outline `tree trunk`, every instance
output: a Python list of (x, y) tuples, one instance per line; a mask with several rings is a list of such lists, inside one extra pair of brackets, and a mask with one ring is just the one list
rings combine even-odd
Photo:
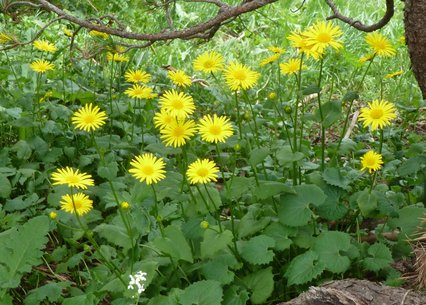
[(385, 305), (422, 305), (426, 304), (426, 292), (420, 292), (401, 288), (389, 287), (376, 283), (365, 280), (349, 279), (345, 280), (335, 281), (323, 285), (319, 287), (312, 287), (306, 292), (302, 294), (298, 297), (288, 302), (277, 304), (278, 305)]
[(422, 92), (423, 98), (426, 98), (426, 17), (426, 0), (405, 0), (405, 12), (404, 16), (405, 32), (406, 43), (407, 43), (413, 71)]

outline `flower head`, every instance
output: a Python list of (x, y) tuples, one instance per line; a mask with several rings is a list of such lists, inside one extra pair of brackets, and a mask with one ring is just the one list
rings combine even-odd
[(0, 32), (0, 44), (5, 44), (12, 40), (12, 38), (8, 35), (4, 33)]
[(305, 37), (303, 33), (296, 32), (292, 31), (288, 37), (287, 37), (290, 41), (291, 46), (297, 48), (298, 52), (305, 54), (308, 57), (312, 57), (317, 60), (318, 59), (323, 55), (323, 53), (313, 49), (313, 45), (312, 44), (308, 44), (307, 38)]
[(40, 39), (33, 42), (33, 45), (36, 49), (47, 52), (54, 53), (57, 49), (55, 45), (46, 40), (40, 40)]
[(151, 75), (139, 69), (135, 69), (137, 70), (130, 70), (126, 71), (125, 76), (124, 74), (125, 79), (127, 82), (136, 83), (146, 83), (150, 81), (151, 77)]
[(268, 64), (272, 63), (276, 61), (280, 58), (280, 54), (278, 53), (276, 53), (260, 61), (259, 65), (262, 66), (264, 66)]
[(130, 97), (132, 98), (143, 99), (152, 99), (158, 96), (156, 93), (153, 93), (153, 89), (149, 87), (143, 86), (141, 86), (137, 84), (136, 84), (129, 88), (124, 92), (124, 93)]
[(71, 214), (75, 213), (81, 216), (89, 212), (93, 207), (93, 201), (86, 195), (82, 193), (78, 193), (71, 195), (67, 194), (62, 196), (60, 204), (61, 204), (61, 209), (66, 212)]
[(120, 208), (124, 210), (126, 210), (130, 208), (130, 204), (126, 201), (124, 201), (120, 203)]
[(204, 116), (199, 122), (198, 127), (199, 133), (201, 134), (201, 138), (205, 141), (212, 143), (223, 142), (229, 137), (233, 134), (233, 130), (232, 126), (229, 121), (229, 119), (224, 116), (217, 116), (215, 113), (213, 116), (209, 115)]
[(197, 57), (193, 62), (193, 66), (195, 71), (200, 71), (208, 73), (212, 73), (220, 70), (223, 69), (223, 58), (221, 54), (214, 52), (205, 52)]
[(371, 173), (380, 169), (382, 164), (383, 164), (382, 156), (379, 154), (373, 151), (368, 151), (368, 152), (364, 154), (361, 158), (361, 164), (362, 166), (361, 171), (368, 169), (370, 174)]
[(343, 33), (338, 26), (333, 26), (332, 22), (318, 21), (308, 28), (303, 34), (306, 38), (307, 45), (311, 45), (313, 50), (320, 53), (323, 53), (327, 47), (331, 47), (337, 50), (343, 47), (342, 43), (338, 39)]
[(68, 37), (72, 37), (73, 35), (73, 33), (69, 28), (65, 27), (63, 29), (63, 33)]
[(245, 65), (235, 62), (231, 62), (228, 66), (225, 71), (225, 79), (230, 89), (235, 91), (242, 89), (244, 90), (252, 88), (256, 83), (261, 74), (252, 70)]
[(160, 130), (161, 135), (160, 138), (162, 139), (166, 146), (178, 147), (182, 146), (194, 135), (196, 131), (195, 122), (191, 120), (186, 121), (182, 119), (176, 120), (169, 125), (164, 128)]
[(214, 161), (211, 161), (207, 159), (203, 159), (201, 160), (199, 159), (194, 162), (190, 164), (186, 172), (188, 179), (191, 184), (199, 184), (197, 183), (205, 184), (209, 182), (217, 180), (219, 170)]
[(361, 109), (361, 113), (359, 117), (359, 121), (364, 121), (363, 125), (364, 127), (371, 126), (371, 130), (375, 130), (379, 128), (382, 128), (390, 124), (390, 120), (396, 118), (396, 109), (394, 104), (388, 102), (383, 100), (375, 100), (367, 104), (369, 107)]
[(190, 86), (192, 83), (191, 79), (184, 71), (180, 70), (176, 70), (174, 71), (169, 71), (168, 74), (169, 79), (177, 86), (184, 87)]
[(32, 62), (30, 66), (32, 70), (38, 73), (44, 73), (50, 70), (53, 70), (54, 68), (54, 64), (42, 59), (40, 59), (33, 62)]
[(163, 108), (161, 108), (159, 112), (155, 113), (154, 118), (154, 126), (161, 129), (165, 128), (174, 122), (175, 122), (176, 118), (176, 117), (170, 114), (171, 113), (167, 111)]
[(55, 220), (57, 217), (57, 213), (55, 211), (51, 211), (49, 214), (49, 218), (52, 220)]
[(394, 78), (403, 74), (403, 71), (401, 70), (399, 71), (398, 71), (391, 73), (385, 75), (384, 77), (388, 79), (390, 78)]
[(145, 291), (145, 288), (144, 283), (147, 279), (146, 278), (147, 273), (145, 272), (139, 271), (133, 276), (134, 275), (129, 275), (130, 279), (128, 286), (128, 289), (132, 289), (131, 290), (135, 289), (134, 285), (136, 286), (138, 290), (138, 294), (140, 294)]
[(391, 57), (395, 56), (396, 52), (394, 48), (392, 46), (387, 38), (380, 33), (376, 32), (372, 32), (374, 33), (368, 33), (365, 38), (366, 41), (370, 46), (375, 54), (381, 57)]
[(129, 59), (126, 55), (119, 53), (117, 53), (107, 52), (107, 57), (106, 57), (108, 61), (125, 62), (129, 61)]
[(72, 118), (72, 122), (76, 128), (86, 131), (93, 131), (99, 128), (104, 125), (107, 117), (104, 111), (100, 111), (100, 109), (98, 106), (94, 106), (90, 103), (91, 104), (87, 104), (76, 112), (74, 114)]
[(178, 92), (174, 90), (169, 90), (164, 93), (160, 98), (160, 106), (170, 113), (172, 115), (178, 118), (178, 119), (187, 117), (194, 112), (195, 108), (194, 102), (192, 97), (182, 92)]
[(280, 70), (282, 74), (290, 74), (297, 73), (300, 69), (303, 70), (307, 68), (306, 66), (302, 64), (301, 59), (297, 58), (299, 59), (289, 59), (287, 62), (283, 63), (280, 64)]
[(53, 185), (58, 185), (65, 184), (70, 187), (74, 187), (83, 189), (87, 189), (88, 186), (94, 186), (94, 181), (90, 174), (83, 173), (79, 173), (78, 168), (75, 172), (71, 167), (66, 167), (63, 169), (57, 169), (57, 171), (52, 174), (52, 180), (54, 181)]
[(160, 181), (165, 178), (165, 172), (164, 168), (166, 163), (162, 160), (164, 159), (156, 158), (152, 153), (145, 153), (145, 154), (137, 156), (133, 159), (130, 163), (132, 167), (129, 171), (132, 175), (134, 177), (140, 181), (140, 182), (144, 182), (149, 185), (154, 184)]
[(274, 53), (279, 54), (283, 54), (285, 50), (279, 47), (274, 46), (270, 46), (269, 48), (268, 46), (268, 50)]
[(91, 30), (89, 33), (90, 36), (94, 37), (98, 37), (104, 39), (106, 39), (110, 36), (107, 33), (101, 32), (95, 30)]

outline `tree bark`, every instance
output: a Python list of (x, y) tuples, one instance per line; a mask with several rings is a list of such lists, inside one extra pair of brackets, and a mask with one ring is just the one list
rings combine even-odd
[(323, 285), (319, 287), (312, 287), (306, 292), (302, 294), (298, 297), (288, 302), (277, 304), (278, 305), (420, 305), (426, 304), (426, 292), (422, 292), (386, 286), (365, 280), (348, 279), (346, 280), (334, 281)]
[(422, 92), (423, 98), (426, 98), (426, 17), (426, 0), (405, 0), (405, 9), (404, 16), (405, 32), (406, 44), (407, 44), (414, 74)]

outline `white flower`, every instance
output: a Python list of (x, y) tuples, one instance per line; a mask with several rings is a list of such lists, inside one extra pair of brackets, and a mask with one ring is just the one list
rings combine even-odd
[(147, 273), (145, 272), (139, 271), (133, 276), (134, 275), (129, 275), (130, 279), (128, 286), (128, 289), (135, 289), (134, 285), (136, 285), (138, 290), (138, 294), (140, 294), (145, 291), (144, 282), (146, 281), (146, 277)]

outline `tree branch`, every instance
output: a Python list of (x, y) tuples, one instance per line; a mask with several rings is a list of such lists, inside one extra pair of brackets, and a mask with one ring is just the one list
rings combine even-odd
[(386, 0), (386, 10), (385, 14), (382, 19), (375, 23), (371, 25), (366, 25), (359, 21), (360, 20), (355, 20), (346, 16), (342, 15), (333, 1), (334, 0), (324, 0), (327, 4), (332, 10), (334, 14), (326, 19), (329, 20), (338, 19), (363, 32), (372, 32), (377, 30), (385, 26), (390, 20), (394, 14), (394, 0)]

